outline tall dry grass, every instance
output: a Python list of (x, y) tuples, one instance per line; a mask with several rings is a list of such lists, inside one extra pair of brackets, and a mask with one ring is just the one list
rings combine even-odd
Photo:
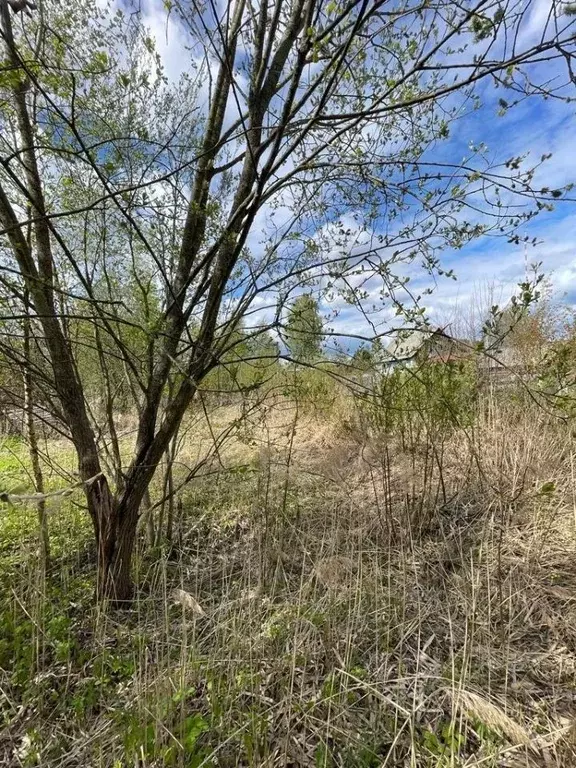
[[(366, 429), (349, 398), (341, 398), (329, 418), (280, 397), (258, 409), (182, 494), (183, 513), (177, 546), (150, 554), (143, 550), (137, 563), (140, 592), (134, 607), (123, 615), (78, 608), (71, 635), (83, 651), (42, 666), (46, 585), (23, 579), (11, 598), (34, 618), (36, 681), (23, 701), (5, 669), (0, 677), (6, 724), (0, 740), (5, 765), (82, 766), (236, 766), (369, 767), (576, 766), (574, 693), (576, 680), (576, 452), (571, 427), (526, 402), (485, 395), (473, 425), (422, 441), (411, 451), (403, 453), (394, 437)], [(238, 415), (232, 406), (211, 425), (222, 430)], [(50, 686), (71, 703), (62, 710), (47, 694)], [(183, 447), (180, 462), (199, 450), (199, 441)], [(92, 699), (80, 696), (90, 687)]]

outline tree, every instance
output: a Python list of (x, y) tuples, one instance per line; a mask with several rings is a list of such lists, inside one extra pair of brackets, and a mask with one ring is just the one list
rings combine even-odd
[(351, 362), (353, 367), (361, 371), (368, 371), (374, 364), (376, 359), (374, 349), (370, 348), (364, 344), (362, 344), (354, 351)]
[(236, 393), (253, 390), (260, 387), (272, 374), (280, 354), (279, 345), (266, 330), (259, 332), (257, 328), (248, 330), (241, 325), (234, 333), (230, 335), (227, 352), (220, 359), (219, 364), (212, 373), (205, 377), (202, 388), (220, 393)]
[(286, 342), (291, 358), (298, 362), (312, 363), (320, 358), (322, 354), (323, 325), (319, 312), (318, 301), (309, 294), (303, 294), (294, 300), (289, 308), (285, 332)]
[[(440, 270), (439, 253), (492, 231), (513, 238), (520, 223), (563, 196), (567, 190), (533, 190), (533, 170), (518, 156), (494, 167), (480, 144), (464, 160), (440, 162), (435, 152), (467, 105), (479, 106), (479, 92), (490, 93), (490, 82), (515, 100), (544, 93), (553, 81), (557, 98), (566, 95), (549, 75), (574, 57), (574, 19), (555, 1), (535, 36), (530, 2), (452, 2), (293, 0), (230, 0), (225, 7), (168, 4), (192, 52), (189, 71), (176, 84), (167, 80), (149, 34), (136, 14), (80, 0), (47, 4), (28, 14), (13, 15), (6, 0), (0, 0), (3, 53), (0, 65), (0, 285), (7, 326), (23, 317), (23, 295), (29, 295), (31, 339), (29, 360), (15, 329), (1, 338), (3, 358), (29, 371), (58, 428), (72, 440), (98, 547), (98, 593), (126, 601), (132, 594), (130, 563), (143, 498), (202, 381), (228, 354), (240, 322), (257, 311), (268, 312), (267, 328), (280, 327), (284, 304), (304, 287), (340, 296), (364, 315), (388, 303), (416, 320), (420, 309), (405, 307), (406, 281), (399, 267), (421, 259), (429, 272)], [(104, 459), (107, 442), (90, 407), (80, 351), (89, 347), (107, 363), (109, 401), (118, 370), (123, 372), (139, 421), (129, 459), (116, 456), (117, 472), (107, 471)], [(148, 274), (161, 305), (135, 318), (125, 300), (125, 283), (139, 278)], [(380, 295), (381, 303), (370, 311), (367, 296)], [(115, 421), (113, 397), (107, 419)]]
[(540, 288), (533, 296), (525, 295), (524, 302), (515, 300), (502, 309), (493, 305), (483, 328), (483, 343), (488, 352), (504, 365), (509, 364), (519, 366), (526, 372), (537, 372), (554, 342), (560, 338), (569, 316), (569, 309), (553, 299), (552, 284), (542, 278)]

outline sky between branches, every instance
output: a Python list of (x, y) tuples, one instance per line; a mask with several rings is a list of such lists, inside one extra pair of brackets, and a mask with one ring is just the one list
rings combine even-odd
[[(433, 321), (445, 325), (456, 314), (467, 314), (472, 303), (486, 302), (492, 285), (490, 298), (503, 303), (526, 273), (526, 264), (542, 262), (542, 270), (551, 278), (555, 295), (566, 303), (576, 306), (576, 203), (558, 202), (553, 212), (544, 212), (523, 227), (520, 232), (538, 240), (536, 246), (510, 243), (505, 238), (483, 237), (457, 251), (443, 253), (442, 267), (454, 270), (457, 280), (442, 278), (436, 280), (433, 294), (423, 300)], [(470, 154), (470, 144), (485, 144), (488, 157), (497, 164), (515, 155), (528, 154), (528, 162), (537, 163), (542, 155), (552, 153), (551, 157), (536, 174), (534, 187), (545, 186), (554, 189), (576, 181), (576, 149), (574, 143), (576, 102), (569, 104), (556, 99), (531, 98), (502, 113), (498, 99), (510, 96), (486, 80), (479, 89), (482, 105), (480, 109), (464, 108), (462, 117), (450, 125), (450, 138), (434, 149), (435, 158), (458, 162)], [(174, 80), (189, 69), (194, 53), (187, 45), (187, 37), (175, 13), (168, 14), (161, 0), (145, 0), (137, 5), (142, 19), (154, 39), (168, 78)], [(355, 309), (336, 299), (332, 304), (324, 303), (322, 307), (335, 331), (342, 330), (349, 334), (370, 332), (365, 322)], [(550, 0), (538, 0), (533, 5), (525, 30), (526, 42), (537, 40), (550, 9)], [(407, 268), (411, 290), (417, 294), (433, 282), (415, 263)], [(257, 301), (250, 323), (266, 320), (273, 310), (265, 296), (260, 296)], [(266, 227), (266, 210), (258, 215), (258, 223), (250, 242), (252, 248), (260, 247)], [(549, 76), (551, 85), (566, 80), (566, 72), (550, 68)], [(124, 0), (113, 0), (118, 6), (134, 11), (134, 5), (127, 6)], [(98, 5), (110, 7), (108, 2), (99, 0)], [(348, 225), (354, 230), (354, 223), (351, 217)], [(258, 311), (258, 305), (271, 308)]]

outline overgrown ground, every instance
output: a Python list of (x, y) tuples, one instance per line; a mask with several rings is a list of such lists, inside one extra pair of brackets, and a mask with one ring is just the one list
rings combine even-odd
[[(201, 425), (187, 432), (178, 459), (181, 474), (209, 450), (214, 437), (235, 423), (234, 435), (182, 491), (173, 547), (143, 548), (136, 561), (139, 595), (130, 611), (106, 613), (93, 605), (93, 555), (86, 518), (75, 495), (52, 503), (50, 514), (52, 564), (45, 578), (38, 567), (35, 510), (21, 505), (0, 507), (1, 606), (0, 627), (1, 766), (288, 766), (335, 767), (575, 766), (576, 614), (576, 443), (570, 423), (556, 419), (524, 398), (484, 396), (477, 414), (460, 429), (386, 434), (369, 413), (344, 395), (325, 408), (276, 395), (239, 421), (240, 407), (211, 408), (209, 426), (199, 410)], [(1, 443), (2, 485), (26, 486), (26, 447), (12, 438)], [(73, 460), (63, 443), (48, 443), (45, 449), (70, 468)], [(51, 475), (49, 488), (65, 487), (70, 478)]]

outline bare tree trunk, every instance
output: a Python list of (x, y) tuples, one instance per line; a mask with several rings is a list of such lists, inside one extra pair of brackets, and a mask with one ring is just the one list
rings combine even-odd
[[(155, 442), (150, 449), (134, 467), (126, 482), (120, 495), (112, 494), (107, 481), (102, 473), (94, 483), (87, 483), (86, 490), (88, 504), (94, 524), (96, 539), (98, 543), (98, 596), (107, 598), (120, 605), (125, 604), (132, 599), (134, 588), (131, 572), (131, 561), (135, 543), (141, 508), (149, 488), (150, 483), (163, 453), (168, 447), (171, 433), (167, 428), (162, 441)], [(172, 426), (177, 431), (181, 415)]]
[(112, 462), (117, 492), (121, 490), (123, 482), (122, 469), (122, 460), (119, 441), (114, 414), (114, 397), (112, 384), (110, 378), (106, 357), (103, 347), (98, 323), (94, 321), (94, 337), (100, 365), (102, 370), (104, 385), (104, 398), (106, 418), (109, 433)]
[(103, 596), (110, 598), (114, 604), (121, 605), (132, 600), (134, 591), (134, 583), (131, 570), (132, 557), (136, 535), (138, 515), (138, 508), (133, 516), (124, 520), (123, 524), (119, 524), (110, 541), (110, 546), (105, 547), (105, 556), (100, 563), (100, 582), (103, 587)]
[(168, 497), (168, 510), (166, 532), (166, 539), (171, 546), (173, 542), (174, 514), (174, 486), (173, 467), (176, 454), (176, 447), (178, 436), (178, 432), (174, 436), (166, 453), (167, 465), (167, 477), (166, 490)]
[(129, 514), (121, 515), (118, 501), (110, 490), (105, 478), (101, 476), (86, 490), (95, 530), (98, 560), (97, 573), (97, 598), (102, 599), (110, 599), (113, 603), (121, 605), (132, 599), (134, 587), (131, 572), (131, 559), (134, 546), (138, 519), (139, 504), (133, 499), (130, 508), (124, 507)]
[[(29, 367), (24, 367), (24, 404), (26, 431), (26, 435), (28, 443), (30, 460), (34, 478), (35, 491), (39, 494), (44, 494), (45, 489), (42, 469), (40, 460), (37, 436), (34, 419), (33, 386)], [(44, 499), (40, 499), (37, 504), (40, 562), (44, 573), (49, 565), (50, 555), (50, 550), (48, 524), (46, 512), (46, 503)], [(28, 314), (28, 304), (26, 310), (27, 315), (24, 321), (24, 343), (26, 359), (29, 359), (30, 345), (30, 320)]]
[(148, 545), (151, 547), (155, 546), (156, 542), (156, 529), (154, 519), (154, 514), (149, 489), (147, 489), (143, 501), (143, 511), (146, 534)]
[(165, 464), (164, 467), (164, 474), (162, 486), (162, 498), (158, 518), (158, 523), (156, 533), (156, 544), (159, 545), (164, 535), (164, 524), (166, 520), (165, 542), (172, 544), (174, 520), (174, 492), (173, 465), (176, 449), (177, 433), (170, 443), (164, 455)]

